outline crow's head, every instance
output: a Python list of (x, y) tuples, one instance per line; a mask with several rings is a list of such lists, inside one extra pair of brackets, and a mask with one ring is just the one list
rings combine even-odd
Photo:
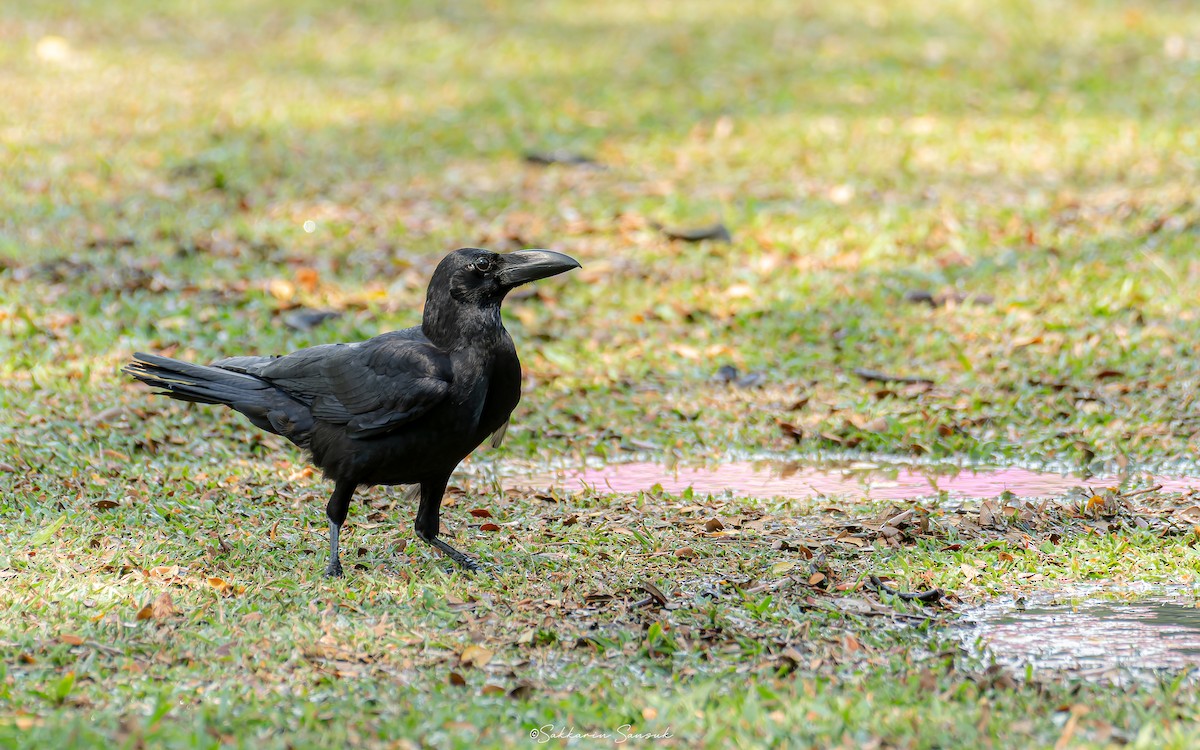
[(430, 296), (441, 291), (461, 303), (480, 305), (498, 304), (511, 289), (526, 283), (559, 274), (581, 266), (578, 262), (566, 255), (548, 250), (534, 249), (502, 254), (475, 248), (464, 248), (452, 252), (443, 259), (435, 271), (430, 284)]

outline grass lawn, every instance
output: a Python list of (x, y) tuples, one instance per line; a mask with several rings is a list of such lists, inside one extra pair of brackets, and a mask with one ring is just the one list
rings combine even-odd
[[(1061, 673), (994, 668), (963, 642), (960, 612), (991, 597), (1094, 581), (1195, 584), (1200, 558), (1192, 525), (1164, 522), (1195, 503), (1189, 495), (1110, 493), (1102, 503), (1063, 497), (995, 520), (935, 500), (888, 505), (847, 498), (786, 501), (684, 492), (542, 494), (502, 488), (500, 474), (639, 457), (694, 466), (754, 455), (808, 462), (882, 460), (1045, 467), (1078, 472), (1199, 472), (1200, 258), (1200, 7), (1182, 0), (646, 2), (315, 3), (43, 0), (0, 7), (0, 602), (0, 747), (491, 747), (636, 745), (646, 747), (1197, 747), (1200, 698), (1186, 677), (1113, 687)], [(472, 456), (456, 476), (443, 518), (452, 542), (504, 567), (496, 578), (465, 578), (415, 539), (401, 492), (374, 488), (352, 510), (343, 541), (347, 578), (322, 579), (327, 486), (282, 439), (251, 431), (238, 416), (154, 397), (116, 372), (135, 349), (200, 360), (361, 338), (417, 323), (428, 273), (447, 250), (466, 246), (559, 249), (585, 266), (508, 302), (504, 317), (526, 365), (526, 394), (502, 447)], [(731, 242), (668, 240), (660, 227), (727, 226)], [(903, 590), (943, 589), (938, 605), (905, 602), (871, 586), (872, 574)], [(531, 165), (522, 154), (558, 150), (593, 157), (599, 165)], [(933, 380), (932, 386), (864, 382), (859, 368)], [(722, 365), (753, 376), (745, 388), (713, 378)], [(339, 313), (316, 326), (296, 325), (304, 309)], [(913, 508), (898, 536), (883, 534), (884, 521)]]

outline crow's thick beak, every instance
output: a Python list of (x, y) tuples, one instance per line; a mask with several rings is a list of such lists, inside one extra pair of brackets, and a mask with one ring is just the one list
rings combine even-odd
[(576, 260), (564, 254), (542, 249), (530, 249), (509, 253), (501, 256), (503, 265), (496, 275), (496, 279), (505, 286), (512, 287), (559, 274), (582, 266)]

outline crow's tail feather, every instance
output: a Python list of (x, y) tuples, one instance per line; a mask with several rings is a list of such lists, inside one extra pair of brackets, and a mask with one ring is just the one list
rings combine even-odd
[(224, 368), (226, 362), (239, 365), (253, 358), (246, 357), (223, 360), (215, 366), (200, 365), (139, 352), (122, 370), (174, 399), (207, 404), (225, 405), (241, 413), (259, 428), (283, 436), (302, 448), (308, 448), (314, 423), (308, 406), (269, 382), (254, 375)]
[(244, 406), (251, 406), (255, 401), (265, 400), (263, 391), (271, 388), (270, 384), (256, 377), (215, 367), (194, 364), (146, 353), (136, 352), (133, 361), (122, 368), (124, 372), (153, 387), (161, 389), (164, 394), (179, 400), (210, 404), (224, 404), (242, 411)]

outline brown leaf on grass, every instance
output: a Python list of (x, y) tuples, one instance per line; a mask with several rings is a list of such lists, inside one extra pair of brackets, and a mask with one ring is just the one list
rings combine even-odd
[(109, 510), (119, 506), (118, 502), (110, 500), (100, 500), (93, 503), (93, 507), (99, 510)]
[(836, 537), (836, 541), (845, 544), (860, 548), (870, 545), (865, 539), (852, 535), (848, 531), (844, 531)]
[(785, 552), (796, 551), (804, 560), (812, 559), (814, 555), (811, 549), (803, 543), (794, 540), (782, 539), (772, 543), (772, 548)]
[(979, 515), (979, 522), (980, 526), (985, 528), (993, 526), (1000, 516), (997, 505), (992, 501), (984, 501), (981, 505)]
[(174, 605), (172, 598), (168, 592), (162, 592), (150, 605), (154, 619), (166, 619), (182, 612)]
[(58, 639), (60, 643), (62, 643), (73, 646), (82, 645), (85, 641), (81, 636), (74, 634), (60, 634)]
[(245, 590), (243, 586), (232, 584), (219, 577), (209, 577), (207, 580), (208, 585), (214, 589), (220, 594), (224, 596), (230, 596), (242, 593)]
[(450, 672), (448, 679), (449, 685), (461, 687), (466, 685), (466, 681), (460, 673), (456, 672)]
[(684, 559), (693, 559), (699, 556), (697, 553), (692, 547), (685, 546), (677, 549), (674, 554), (677, 558)]
[(501, 527), (494, 523), (485, 523), (480, 526), (481, 530), (491, 532), (501, 531)]
[(722, 530), (725, 526), (720, 519), (714, 517), (705, 522), (705, 530), (710, 533)]
[(1195, 523), (1200, 521), (1200, 506), (1192, 505), (1175, 511), (1174, 515), (1181, 520), (1188, 523)]
[(659, 588), (649, 581), (643, 581), (640, 585), (641, 590), (649, 594), (654, 601), (661, 607), (666, 607), (669, 601), (665, 594)]
[(283, 279), (273, 279), (267, 282), (266, 287), (268, 293), (279, 301), (285, 303), (291, 302), (296, 293), (295, 286), (290, 282)]
[(137, 620), (144, 620), (153, 619), (160, 620), (168, 619), (181, 612), (174, 606), (172, 598), (168, 592), (163, 592), (152, 602), (144, 606), (137, 614)]
[(784, 436), (792, 438), (797, 443), (804, 439), (804, 434), (803, 429), (791, 422), (780, 420), (776, 422)]
[(534, 690), (533, 684), (523, 682), (518, 684), (508, 692), (508, 696), (516, 700), (520, 700), (528, 698)]
[(313, 661), (323, 661), (348, 667), (356, 665), (373, 663), (376, 659), (372, 654), (356, 651), (341, 644), (330, 634), (326, 633), (313, 644), (302, 645), (301, 650), (305, 657)]
[(217, 532), (217, 544), (210, 548), (213, 555), (227, 554), (232, 551), (232, 546), (228, 544), (221, 535)]
[(161, 565), (148, 570), (147, 575), (151, 578), (161, 580), (169, 580), (179, 577), (180, 569), (178, 565)]
[(476, 508), (469, 511), (470, 515), (480, 518), (492, 518), (492, 513), (488, 509), (484, 508)]
[(301, 266), (295, 270), (295, 280), (297, 285), (306, 292), (311, 293), (317, 289), (320, 283), (320, 276), (318, 270), (305, 266)]
[(860, 436), (854, 435), (846, 437), (827, 431), (819, 433), (820, 438), (831, 443), (849, 448), (854, 448), (861, 444), (862, 440)]
[(460, 663), (464, 666), (480, 668), (484, 667), (493, 658), (493, 652), (483, 647), (473, 644), (465, 648), (460, 655)]
[(1071, 741), (1078, 728), (1080, 718), (1090, 712), (1090, 708), (1084, 704), (1075, 704), (1069, 707), (1069, 717), (1060, 736), (1054, 745), (1054, 750), (1064, 750), (1072, 744)]
[(481, 691), (482, 695), (488, 696), (495, 695), (504, 695), (508, 691), (502, 686), (490, 683), (484, 685)]

